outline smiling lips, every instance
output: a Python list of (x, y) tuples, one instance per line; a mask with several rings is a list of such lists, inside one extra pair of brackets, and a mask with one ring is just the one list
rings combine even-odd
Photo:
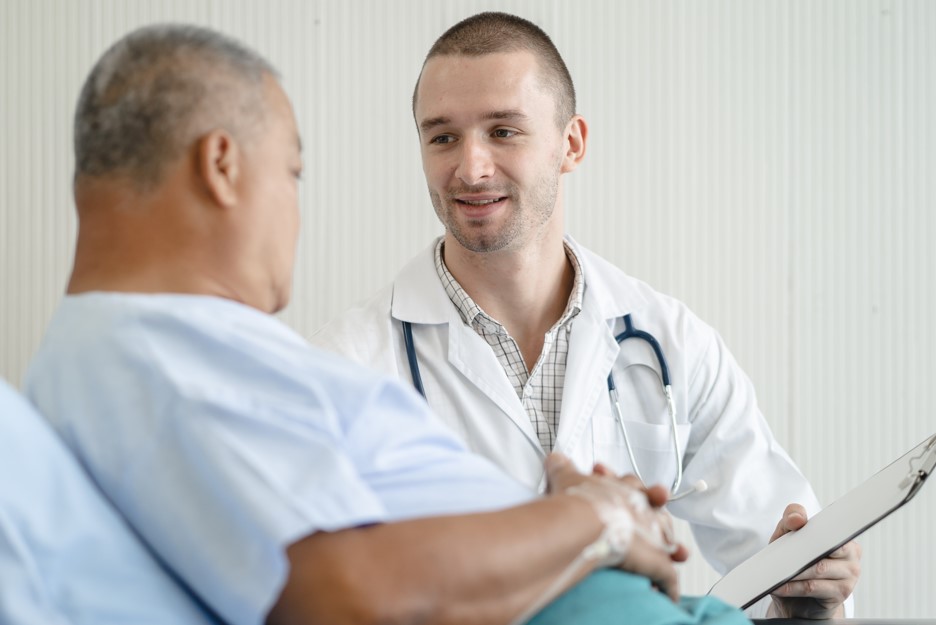
[(483, 206), (497, 202), (506, 198), (500, 197), (495, 198), (485, 199), (478, 200), (466, 199), (458, 199), (456, 198), (458, 202), (472, 206)]
[(479, 219), (484, 218), (498, 211), (503, 204), (503, 202), (507, 200), (507, 196), (488, 196), (457, 196), (453, 198), (455, 203), (458, 205), (466, 216), (472, 219)]

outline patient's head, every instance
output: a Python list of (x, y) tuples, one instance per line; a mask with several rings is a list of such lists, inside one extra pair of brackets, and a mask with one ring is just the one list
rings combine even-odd
[(298, 224), (297, 178), (301, 167), (299, 140), (293, 111), (272, 66), (256, 53), (231, 38), (205, 28), (183, 25), (156, 25), (134, 31), (113, 45), (94, 66), (81, 92), (75, 116), (75, 195), (80, 224), (75, 266), (69, 291), (101, 290), (199, 293), (229, 297), (270, 312), (281, 309), (288, 301)]
[(267, 78), (276, 76), (275, 70), (260, 56), (228, 37), (203, 28), (178, 25), (156, 25), (134, 31), (113, 45), (94, 66), (81, 91), (75, 116), (74, 139), (77, 176), (99, 176), (122, 173), (140, 184), (154, 184), (159, 181), (162, 168), (182, 155), (194, 140), (216, 127), (226, 129), (235, 139), (244, 140), (255, 135), (264, 117), (264, 83)]

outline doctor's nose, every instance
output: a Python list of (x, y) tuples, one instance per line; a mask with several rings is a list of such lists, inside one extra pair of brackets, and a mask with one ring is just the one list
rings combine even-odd
[(467, 185), (475, 185), (494, 175), (495, 168), (489, 149), (481, 141), (465, 139), (462, 143), (458, 156), (459, 160), (455, 172), (457, 178)]

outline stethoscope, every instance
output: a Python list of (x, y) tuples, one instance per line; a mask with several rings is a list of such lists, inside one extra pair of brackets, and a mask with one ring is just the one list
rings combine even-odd
[[(630, 313), (623, 317), (625, 330), (614, 337), (618, 345), (631, 338), (646, 341), (652, 348), (659, 365), (662, 390), (667, 403), (676, 468), (676, 475), (670, 490), (669, 502), (676, 501), (696, 492), (704, 492), (708, 487), (704, 480), (699, 480), (688, 490), (678, 494), (683, 479), (682, 458), (677, 431), (676, 406), (670, 382), (668, 365), (662, 349), (657, 339), (649, 333), (634, 328)], [(636, 476), (645, 483), (629, 440), (613, 375), (609, 373), (607, 381), (609, 396), (615, 412), (616, 419), (622, 431), (627, 452)], [(414, 387), (426, 399), (426, 395), (414, 346), (411, 322), (402, 321), (405, 349)]]

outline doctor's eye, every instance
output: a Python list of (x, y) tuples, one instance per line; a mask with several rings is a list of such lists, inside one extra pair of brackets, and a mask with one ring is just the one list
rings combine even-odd
[(498, 128), (492, 132), (494, 137), (502, 139), (509, 138), (519, 133), (517, 131), (512, 129), (506, 128)]
[(454, 141), (454, 137), (450, 135), (437, 135), (439, 136), (432, 137), (428, 143), (438, 145), (443, 145), (448, 144)]

